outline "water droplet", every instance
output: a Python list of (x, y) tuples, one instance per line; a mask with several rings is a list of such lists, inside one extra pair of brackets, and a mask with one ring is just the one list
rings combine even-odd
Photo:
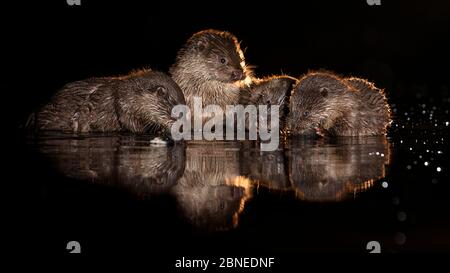
[(397, 213), (397, 218), (398, 220), (403, 222), (404, 221), (407, 219), (407, 216), (405, 212), (401, 211)]
[(400, 199), (398, 197), (394, 197), (392, 200), (393, 205), (399, 205), (400, 203)]
[(397, 243), (399, 245), (403, 245), (406, 241), (406, 236), (405, 234), (401, 232), (397, 232), (395, 235), (394, 239), (395, 243)]
[(412, 166), (411, 168), (411, 165), (407, 165), (406, 169), (407, 168), (409, 170), (411, 170)]
[(382, 182), (382, 187), (385, 188), (389, 187), (388, 186), (388, 183), (385, 181)]
[(424, 163), (425, 166), (428, 166), (429, 164), (426, 160)]
[(436, 168), (437, 172), (441, 172), (442, 168), (441, 170), (441, 167), (438, 167)]

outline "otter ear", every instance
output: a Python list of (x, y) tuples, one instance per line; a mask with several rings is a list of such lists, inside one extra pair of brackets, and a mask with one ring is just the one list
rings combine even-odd
[(160, 85), (156, 86), (150, 89), (150, 91), (155, 92), (159, 96), (163, 96), (167, 93), (167, 89), (163, 86)]
[(319, 89), (320, 93), (323, 97), (326, 97), (328, 94), (328, 89), (329, 88), (323, 87)]
[(206, 48), (207, 46), (207, 42), (206, 42), (202, 40), (198, 40), (196, 44), (196, 48), (199, 52), (203, 52)]

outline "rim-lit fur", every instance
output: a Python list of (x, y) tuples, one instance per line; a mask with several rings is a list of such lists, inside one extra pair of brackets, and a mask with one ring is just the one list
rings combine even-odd
[(83, 132), (97, 132), (130, 131), (134, 133), (156, 132), (160, 130), (167, 131), (175, 120), (171, 116), (172, 107), (178, 104), (185, 104), (184, 96), (175, 82), (167, 75), (163, 73), (149, 70), (140, 70), (125, 76), (102, 78), (93, 78), (67, 84), (54, 95), (49, 103), (36, 113), (35, 127), (39, 130), (55, 130), (79, 133)]
[(209, 105), (213, 104), (218, 105), (224, 109), (226, 105), (236, 105), (239, 101), (240, 90), (244, 87), (250, 76), (250, 71), (245, 63), (245, 59), (237, 38), (232, 34), (226, 31), (210, 30), (204, 30), (193, 35), (179, 51), (175, 63), (170, 69), (171, 76), (181, 88), (185, 96), (187, 103), (191, 110), (193, 109), (193, 100), (194, 96), (201, 97), (203, 101), (203, 105)]
[(331, 73), (321, 72), (309, 73), (302, 77), (296, 87), (294, 87), (290, 103), (290, 112), (288, 117), (287, 128), (292, 134), (313, 134), (318, 133), (339, 136), (349, 136), (382, 135), (386, 134), (387, 126), (391, 123), (390, 109), (383, 91), (377, 88), (371, 83), (365, 80), (354, 78), (343, 79), (340, 77)]
[[(280, 129), (282, 127), (288, 111), (290, 96), (293, 86), (297, 83), (297, 79), (286, 75), (275, 75), (259, 79), (257, 78), (252, 78), (250, 88), (250, 92), (242, 92), (241, 104), (247, 105), (252, 104), (256, 106), (261, 105), (267, 105), (268, 109), (267, 113), (271, 113), (271, 106), (275, 105), (279, 106), (280, 111), (279, 115), (280, 119)], [(270, 129), (270, 114), (266, 122)]]

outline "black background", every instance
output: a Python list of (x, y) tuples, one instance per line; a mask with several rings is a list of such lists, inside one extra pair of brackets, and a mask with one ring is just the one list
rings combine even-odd
[[(441, 100), (449, 95), (450, 2), (441, 1), (382, 1), (382, 6), (370, 6), (364, 1), (279, 1), (264, 3), (237, 1), (95, 1), (81, 0), (81, 6), (69, 6), (62, 1), (49, 1), (17, 2), (2, 11), (4, 70), (2, 110), (7, 123), (17, 129), (32, 110), (47, 101), (56, 90), (68, 82), (90, 77), (124, 74), (132, 69), (148, 67), (166, 72), (174, 60), (178, 49), (191, 34), (202, 29), (212, 28), (231, 31), (241, 40), (248, 63), (256, 66), (256, 76), (284, 73), (297, 77), (309, 70), (328, 69), (344, 75), (353, 75), (367, 78), (386, 90), (391, 103), (410, 105), (423, 100)], [(347, 241), (363, 235), (339, 229), (328, 234), (329, 227), (320, 225), (323, 218), (352, 223), (352, 219), (333, 218), (336, 211), (344, 208), (350, 211), (348, 216), (360, 213), (358, 206), (374, 208), (382, 199), (388, 200), (390, 196), (379, 196), (377, 191), (366, 193), (367, 199), (363, 199), (350, 206), (345, 202), (327, 210), (325, 214), (314, 215), (322, 207), (307, 203), (280, 214), (278, 209), (293, 205), (288, 201), (281, 201), (268, 195), (246, 208), (247, 215), (253, 215), (248, 222), (242, 221), (243, 230), (215, 236), (213, 244), (209, 235), (192, 234), (186, 223), (172, 217), (175, 207), (173, 200), (163, 197), (140, 204), (120, 192), (106, 192), (101, 188), (74, 185), (74, 181), (61, 182), (64, 178), (48, 171), (42, 157), (35, 156), (21, 158), (24, 148), (16, 148), (7, 180), (19, 188), (12, 196), (14, 200), (8, 208), (14, 220), (12, 237), (20, 254), (31, 243), (40, 245), (43, 253), (59, 253), (70, 235), (80, 236), (79, 229), (86, 233), (80, 239), (82, 244), (88, 242), (86, 251), (102, 248), (105, 253), (114, 254), (120, 247), (121, 253), (160, 252), (161, 264), (173, 263), (174, 253), (208, 255), (211, 244), (224, 245), (223, 252), (227, 254), (259, 255), (258, 248), (273, 249), (274, 253), (294, 253), (299, 249), (321, 252), (327, 240), (334, 240), (328, 251), (334, 252), (354, 249), (355, 245)], [(444, 225), (433, 217), (445, 212), (449, 206), (444, 191), (430, 195), (420, 203), (412, 200), (410, 205), (428, 217), (422, 218), (425, 234), (434, 233), (437, 226), (436, 248), (421, 249), (427, 251), (448, 249), (447, 220)], [(306, 240), (303, 246), (289, 244), (290, 238), (295, 238), (296, 234), (279, 234), (280, 240), (274, 239), (267, 243), (263, 239), (253, 245), (257, 238), (276, 237), (271, 231), (274, 226), (279, 233), (293, 211), (299, 210), (318, 225), (310, 222), (305, 232), (323, 233), (323, 244)], [(421, 234), (416, 242), (408, 246), (410, 252), (419, 251), (429, 240)], [(398, 173), (392, 176), (399, 181), (401, 189), (405, 180), (415, 178)], [(392, 167), (396, 168), (409, 155), (403, 150)], [(430, 214), (430, 202), (435, 197), (441, 209)], [(418, 184), (413, 184), (411, 196), (423, 190)], [(145, 231), (152, 219), (159, 219), (153, 226), (148, 235)], [(368, 232), (375, 234), (384, 228), (381, 223)], [(248, 226), (265, 226), (253, 234)], [(107, 230), (111, 226), (120, 227), (127, 234), (117, 234), (117, 228)], [(84, 200), (81, 204), (70, 204), (81, 195)], [(151, 249), (157, 241), (166, 248)], [(77, 223), (71, 222), (71, 217), (85, 220)], [(41, 177), (41, 182), (32, 181), (35, 176)], [(267, 218), (276, 221), (272, 225), (267, 223)], [(257, 215), (265, 210), (269, 216)], [(140, 218), (147, 213), (153, 218)], [(157, 240), (168, 240), (165, 245)], [(384, 219), (381, 212), (375, 216)], [(174, 237), (161, 236), (173, 233)], [(365, 225), (362, 217), (360, 225)]]
[(283, 1), (255, 3), (247, 1), (82, 1), (81, 6), (70, 6), (62, 1), (19, 1), (3, 20), (7, 38), (3, 42), (7, 47), (3, 50), (8, 61), (6, 65), (9, 100), (16, 124), (26, 116), (28, 112), (48, 100), (51, 95), (65, 83), (89, 77), (124, 74), (132, 69), (148, 67), (166, 72), (174, 60), (178, 49), (192, 33), (203, 29), (212, 28), (229, 31), (235, 34), (242, 43), (248, 63), (256, 66), (256, 76), (284, 73), (297, 77), (311, 69), (329, 69), (341, 74), (360, 76), (376, 82), (378, 86), (386, 88), (391, 100), (395, 102), (409, 100), (416, 97), (431, 96), (441, 97), (449, 94), (448, 71), (450, 40), (450, 4), (445, 1), (383, 1), (381, 6), (369, 6), (364, 0), (352, 1)]

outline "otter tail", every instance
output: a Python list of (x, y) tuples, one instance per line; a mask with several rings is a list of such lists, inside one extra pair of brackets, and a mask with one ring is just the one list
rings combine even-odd
[(367, 104), (371, 106), (371, 108), (383, 116), (385, 116), (389, 121), (391, 117), (391, 113), (389, 105), (383, 89), (379, 89), (372, 83), (366, 80), (359, 78), (353, 77), (345, 79), (347, 83), (357, 91), (361, 100)]

